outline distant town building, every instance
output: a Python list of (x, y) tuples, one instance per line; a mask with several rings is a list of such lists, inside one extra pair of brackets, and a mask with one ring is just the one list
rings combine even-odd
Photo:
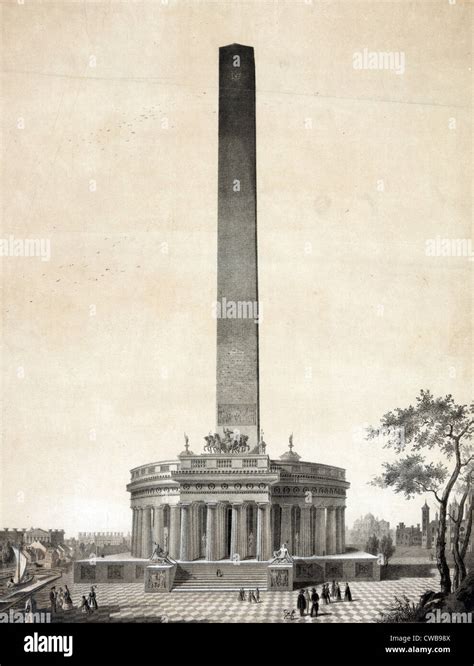
[(35, 542), (38, 542), (46, 546), (50, 546), (55, 547), (64, 543), (64, 530), (51, 529), (47, 530), (31, 527), (30, 529), (6, 528), (0, 530), (0, 543), (5, 543), (8, 541), (12, 544), (20, 544), (29, 545)]
[(396, 528), (395, 533), (395, 546), (406, 546), (410, 547), (415, 546), (422, 546), (422, 532), (419, 523), (416, 527), (412, 526), (409, 527), (405, 525), (402, 521)]
[[(397, 546), (420, 546), (427, 549), (435, 549), (439, 523), (438, 511), (435, 515), (435, 519), (430, 521), (430, 509), (426, 501), (421, 509), (422, 517), (421, 530), (420, 525), (408, 527), (403, 523), (399, 523), (396, 529), (396, 533), (395, 542)], [(455, 497), (448, 509), (446, 535), (446, 548), (448, 552), (452, 552), (453, 548), (455, 529), (455, 523), (452, 518), (457, 519), (459, 512), (459, 505)], [(467, 520), (467, 514), (470, 505), (468, 501), (461, 524), (460, 531), (461, 543), (466, 532)], [(468, 554), (472, 552), (472, 531), (467, 549)]]
[[(436, 512), (434, 521), (429, 521), (430, 510), (425, 500), (425, 504), (422, 508), (422, 515), (424, 520), (423, 541), (423, 548), (431, 549), (436, 547), (436, 540), (438, 531), (439, 521), (438, 512)], [(459, 515), (459, 504), (455, 497), (448, 508), (446, 535), (446, 548), (449, 552), (453, 552), (456, 522), (451, 518), (457, 520)], [(460, 529), (460, 540), (462, 544), (466, 532), (468, 511), (472, 508), (472, 502), (468, 501), (464, 508), (464, 514), (462, 517)], [(472, 530), (467, 549), (467, 553), (472, 553)]]
[(101, 548), (105, 546), (119, 546), (126, 542), (126, 538), (122, 532), (78, 532), (78, 543), (86, 545), (89, 544), (95, 544), (96, 547)]
[(37, 541), (45, 545), (55, 547), (64, 544), (64, 530), (45, 530), (38, 528), (34, 528), (32, 527), (24, 533), (23, 542), (27, 545)]
[(375, 536), (380, 540), (384, 536), (390, 536), (390, 523), (382, 519), (378, 519), (373, 514), (369, 513), (355, 521), (352, 530), (349, 531), (349, 544), (365, 548), (366, 544), (370, 537)]

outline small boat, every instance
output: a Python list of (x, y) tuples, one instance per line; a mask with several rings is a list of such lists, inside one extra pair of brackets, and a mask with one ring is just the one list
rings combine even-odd
[(27, 576), (27, 565), (28, 561), (25, 555), (18, 546), (12, 545), (16, 560), (14, 576), (11, 581), (7, 584), (7, 588), (13, 592), (21, 589), (32, 582), (35, 576), (31, 575)]

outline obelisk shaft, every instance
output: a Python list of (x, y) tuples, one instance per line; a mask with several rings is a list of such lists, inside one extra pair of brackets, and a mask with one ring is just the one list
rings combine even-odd
[(259, 310), (258, 297), (256, 208), (256, 138), (255, 71), (253, 48), (234, 44), (219, 49), (219, 145), (218, 168), (218, 273), (217, 298), (219, 306), (217, 324), (217, 426), (220, 431), (227, 428), (249, 435), (249, 444), (254, 445), (258, 442), (259, 424), (259, 392), (258, 319)]

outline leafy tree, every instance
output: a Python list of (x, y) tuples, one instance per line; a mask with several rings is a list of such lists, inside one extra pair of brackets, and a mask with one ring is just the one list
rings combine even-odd
[[(449, 514), (455, 526), (453, 538), (454, 571), (453, 582), (453, 587), (456, 590), (466, 577), (467, 573), (465, 563), (465, 557), (470, 539), (472, 527), (472, 515), (473, 511), (472, 500), (472, 479), (474, 472), (470, 468), (461, 483), (459, 489), (462, 493), (456, 516)], [(461, 529), (466, 506), (467, 506), (467, 518), (464, 533), (461, 537)]]
[[(421, 390), (415, 404), (386, 413), (381, 420), (381, 425), (385, 446), (394, 450), (398, 456), (395, 462), (384, 462), (382, 475), (374, 479), (373, 483), (384, 488), (391, 488), (397, 493), (404, 493), (406, 497), (410, 498), (417, 494), (429, 492), (433, 494), (439, 505), (439, 520), (436, 544), (436, 559), (441, 581), (441, 590), (446, 594), (451, 593), (451, 579), (445, 551), (446, 543), (446, 521), (448, 504), (451, 493), (458, 479), (473, 458), (471, 441), (474, 431), (474, 402), (470, 406), (455, 404), (451, 394), (437, 399), (427, 390)], [(380, 428), (369, 427), (367, 435), (368, 440), (380, 438)], [(437, 463), (429, 462), (428, 457), (433, 450), (443, 460)]]
[(376, 535), (372, 534), (374, 535), (370, 536), (368, 540), (365, 548), (367, 552), (373, 555), (377, 555), (379, 552), (379, 547), (380, 543), (379, 540)]
[(384, 535), (380, 542), (380, 551), (384, 558), (384, 562), (385, 566), (388, 566), (389, 561), (395, 552), (395, 547), (393, 543), (392, 537), (389, 535)]

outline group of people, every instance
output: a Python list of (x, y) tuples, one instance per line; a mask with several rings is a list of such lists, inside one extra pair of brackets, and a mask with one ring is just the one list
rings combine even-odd
[(73, 609), (73, 604), (69, 589), (66, 584), (63, 590), (61, 586), (57, 592), (55, 585), (51, 589), (49, 595), (51, 610), (52, 613), (55, 613), (59, 610), (67, 611)]
[[(317, 617), (319, 609), (319, 603), (320, 597), (316, 590), (313, 586), (311, 593), (306, 589), (301, 589), (298, 595), (297, 602), (297, 607), (299, 610), (301, 616), (309, 614), (313, 617)], [(321, 598), (325, 600), (325, 604), (329, 604), (331, 600), (331, 596), (335, 601), (342, 601), (341, 589), (338, 582), (333, 581), (330, 589), (329, 583), (324, 583), (321, 592)], [(344, 601), (352, 602), (352, 594), (348, 583), (346, 581), (344, 596)]]
[[(67, 611), (73, 609), (74, 607), (70, 592), (66, 584), (64, 588), (60, 587), (58, 592), (55, 586), (52, 587), (49, 594), (51, 612), (55, 614), (58, 610)], [(91, 586), (88, 596), (83, 595), (81, 601), (80, 608), (83, 613), (89, 614), (98, 609), (96, 593), (96, 586)]]
[(239, 591), (239, 599), (240, 601), (244, 601), (248, 600), (248, 602), (253, 603), (251, 602), (259, 603), (260, 601), (260, 591), (258, 587), (254, 590), (248, 590), (248, 595), (247, 597), (244, 588), (242, 587)]

